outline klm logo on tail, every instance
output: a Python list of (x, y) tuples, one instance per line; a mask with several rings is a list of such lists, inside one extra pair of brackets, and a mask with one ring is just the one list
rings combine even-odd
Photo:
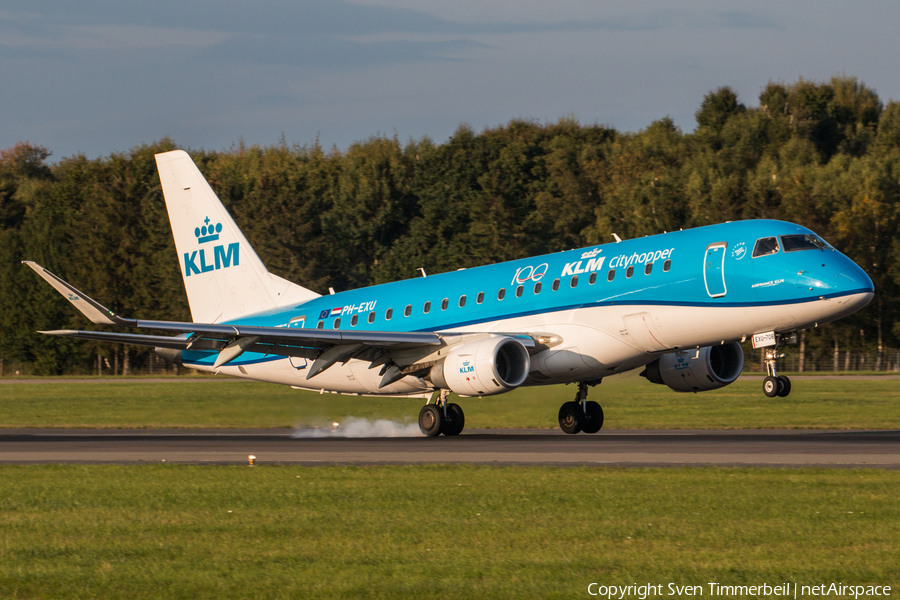
[[(208, 263), (209, 258), (205, 253), (206, 248), (201, 248), (192, 252), (183, 254), (185, 276), (189, 277), (193, 274), (199, 274), (239, 265), (239, 243), (235, 242), (227, 245), (217, 245), (212, 247), (213, 253), (212, 262)], [(210, 225), (210, 219), (206, 216), (203, 226), (195, 228), (194, 232), (199, 244), (203, 244), (218, 241), (222, 228), (221, 223)]]

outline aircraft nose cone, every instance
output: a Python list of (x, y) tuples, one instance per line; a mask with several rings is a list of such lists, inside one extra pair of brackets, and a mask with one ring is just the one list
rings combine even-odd
[(842, 287), (849, 291), (853, 291), (874, 293), (874, 285), (871, 279), (865, 271), (853, 262), (851, 267), (842, 271), (840, 277)]
[(837, 278), (839, 290), (845, 294), (839, 303), (842, 307), (841, 314), (843, 316), (851, 314), (867, 306), (874, 296), (874, 284), (866, 272), (854, 262), (848, 260), (849, 264), (841, 272)]

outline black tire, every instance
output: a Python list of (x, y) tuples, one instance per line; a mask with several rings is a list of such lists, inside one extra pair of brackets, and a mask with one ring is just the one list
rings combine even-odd
[(778, 378), (770, 376), (768, 376), (764, 379), (763, 386), (763, 390), (765, 395), (770, 398), (775, 397), (783, 386), (779, 382)]
[(584, 421), (584, 411), (579, 403), (573, 402), (566, 402), (560, 408), (558, 416), (558, 421), (561, 429), (568, 434), (576, 434), (581, 431)]
[(441, 433), (446, 436), (457, 436), (463, 431), (465, 424), (465, 417), (462, 409), (458, 404), (452, 403), (447, 404), (447, 414), (442, 427)]
[(425, 436), (430, 437), (434, 437), (439, 435), (443, 426), (444, 421), (443, 416), (443, 410), (434, 404), (424, 405), (419, 414), (418, 422), (420, 429)]
[(604, 415), (601, 407), (597, 402), (589, 401), (586, 404), (587, 413), (582, 425), (582, 431), (589, 434), (597, 433), (602, 427), (604, 420)]
[(780, 384), (778, 394), (779, 397), (786, 397), (790, 394), (791, 388), (791, 383), (790, 379), (786, 376), (777, 376)]

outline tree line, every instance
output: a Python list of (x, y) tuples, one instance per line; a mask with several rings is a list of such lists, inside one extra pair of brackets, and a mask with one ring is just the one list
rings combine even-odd
[[(624, 133), (600, 124), (586, 125), (569, 118), (546, 124), (520, 120), (478, 133), (463, 125), (445, 143), (377, 137), (353, 144), (345, 151), (313, 145), (236, 146), (224, 151), (195, 151), (190, 154), (272, 273), (323, 293), (415, 277), (420, 266), (431, 274), (611, 241), (613, 231), (624, 239), (739, 219), (777, 218), (808, 226), (862, 266), (876, 283), (876, 297), (867, 309), (840, 322), (806, 332), (805, 346), (810, 355), (871, 350), (875, 369), (886, 367), (885, 347), (897, 347), (900, 273), (900, 102), (882, 102), (875, 91), (853, 77), (837, 76), (828, 81), (771, 82), (761, 91), (757, 106), (746, 106), (728, 86), (706, 93), (696, 113), (697, 129), (686, 134), (665, 117), (636, 132)], [(13, 361), (38, 374), (90, 371), (99, 356), (119, 361), (119, 350), (104, 344), (40, 336), (38, 330), (85, 327), (85, 321), (19, 261), (35, 260), (124, 316), (189, 320), (189, 312), (153, 154), (177, 148), (175, 141), (167, 138), (95, 160), (80, 154), (51, 163), (49, 149), (25, 141), (0, 152), (0, 366)], [(133, 348), (121, 358), (125, 365), (148, 361), (149, 350)]]

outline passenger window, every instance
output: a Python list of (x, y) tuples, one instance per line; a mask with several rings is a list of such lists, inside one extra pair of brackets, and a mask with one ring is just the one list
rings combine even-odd
[(592, 272), (589, 278), (589, 285), (591, 285), (595, 284), (597, 278), (597, 274), (596, 272)]
[(336, 318), (333, 324), (333, 329), (339, 329), (341, 321), (341, 319), (340, 318)]
[(559, 289), (560, 281), (559, 279), (555, 279), (552, 284), (552, 289), (553, 291), (557, 291)]
[(423, 313), (427, 315), (430, 311), (431, 307), (431, 303), (430, 301), (426, 301), (423, 307)]
[(445, 310), (448, 308), (448, 304), (449, 304), (448, 298), (444, 298), (442, 301), (441, 306), (441, 310)]
[(524, 286), (520, 285), (516, 288), (516, 297), (518, 298), (522, 296), (523, 292), (523, 287)]
[(671, 265), (671, 261), (672, 260), (669, 259), (665, 260), (663, 266), (663, 271), (667, 273), (670, 269)]
[(377, 314), (373, 311), (371, 311), (368, 316), (368, 323), (370, 324), (374, 322), (376, 315)]
[(615, 274), (615, 269), (610, 269), (608, 273), (607, 280), (610, 281), (610, 282), (614, 280)]
[(505, 288), (501, 288), (498, 292), (498, 297), (497, 295), (498, 301), (502, 301), (505, 297)]
[(459, 307), (464, 307), (466, 303), (466, 295), (462, 295), (459, 299)]
[(411, 314), (411, 305), (407, 305), (404, 310), (404, 315), (405, 317), (409, 317)]
[(542, 284), (540, 282), (536, 282), (534, 288), (534, 294), (539, 294), (542, 288)]
[(320, 321), (322, 320), (318, 321), (316, 328), (319, 329), (323, 329), (324, 327), (324, 321)]
[(571, 278), (570, 283), (570, 287), (573, 288), (577, 287), (578, 281), (578, 276), (574, 274)]
[(481, 304), (483, 302), (484, 298), (484, 292), (479, 292), (476, 298), (476, 302), (477, 304)]
[(393, 312), (393, 310), (394, 309), (390, 308), (386, 310), (385, 316), (385, 320), (391, 320)]
[(354, 314), (351, 319), (351, 326), (354, 327), (357, 325), (358, 319), (358, 315)]
[(653, 263), (646, 263), (644, 271), (646, 275), (650, 275), (652, 271)]
[(628, 266), (626, 270), (626, 278), (631, 278), (633, 274), (634, 268), (633, 266)]
[(777, 253), (779, 250), (778, 242), (776, 237), (768, 237), (766, 238), (761, 238), (756, 241), (752, 255), (753, 258)]

